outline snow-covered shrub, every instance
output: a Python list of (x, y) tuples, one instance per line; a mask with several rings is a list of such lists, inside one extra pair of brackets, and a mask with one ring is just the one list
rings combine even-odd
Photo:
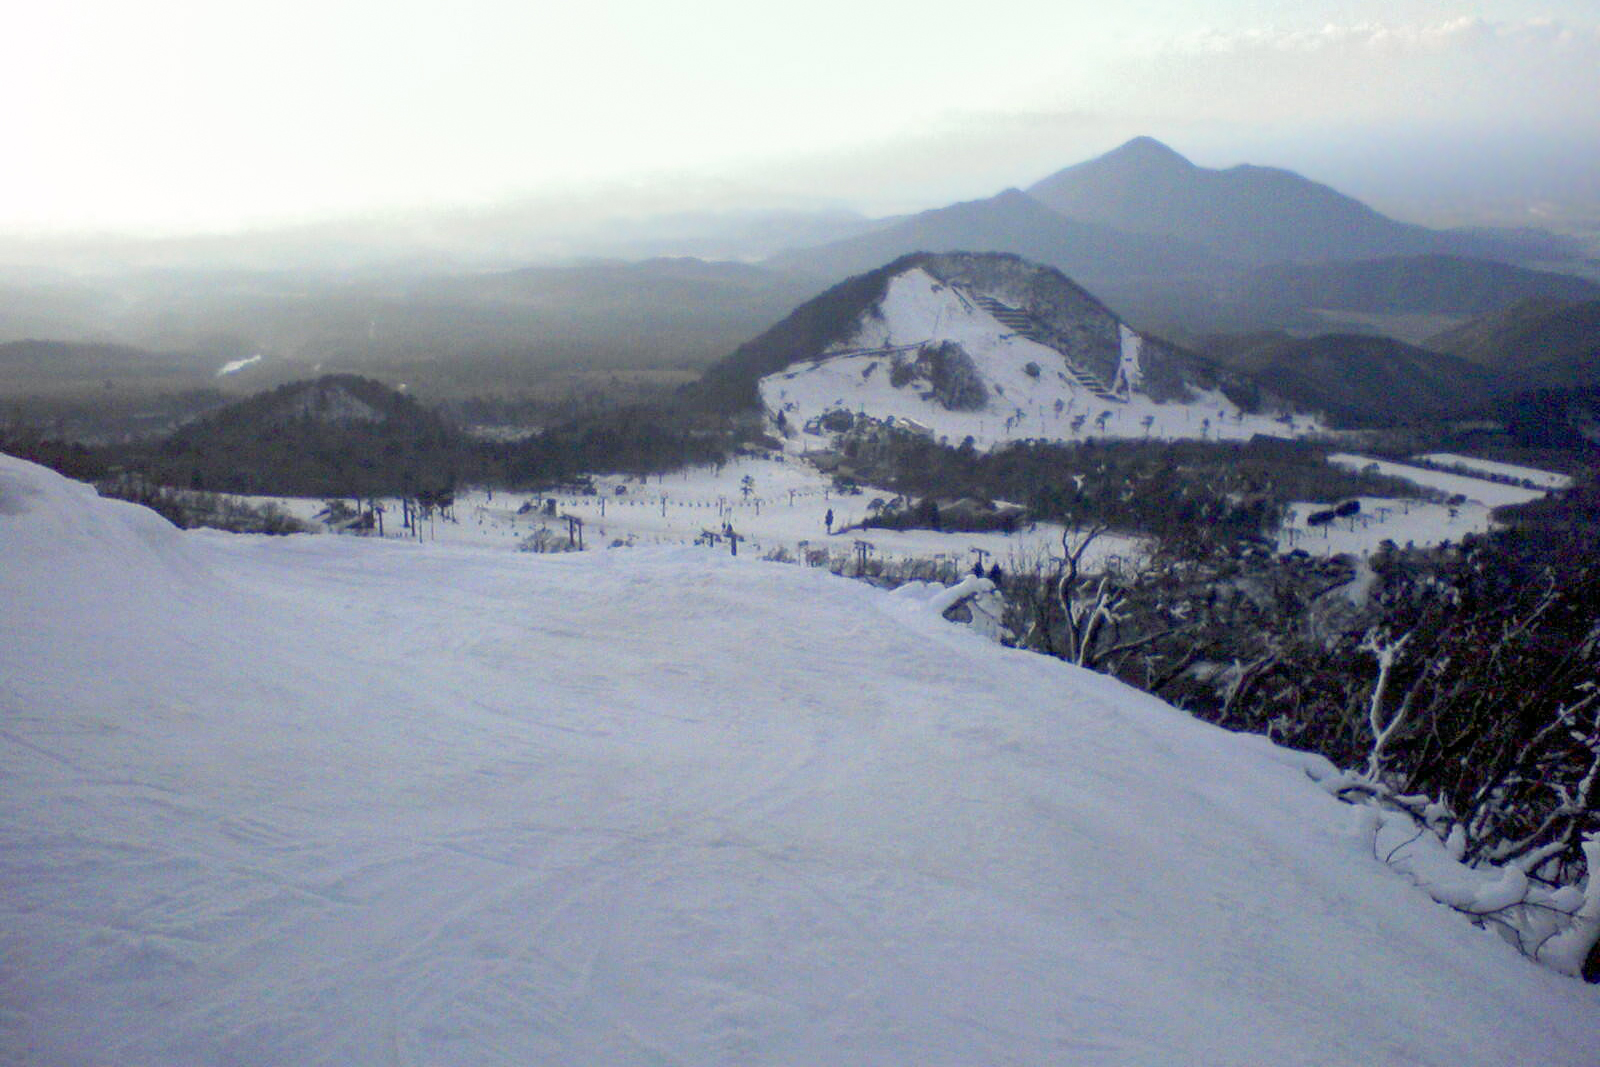
[(1464, 836), (1447, 808), (1424, 797), (1398, 795), (1364, 774), (1319, 773), (1315, 764), (1308, 762), (1305, 769), (1329, 792), (1357, 806), (1357, 831), (1366, 839), (1374, 857), (1407, 876), (1434, 899), (1494, 930), (1522, 953), (1565, 974), (1600, 982), (1600, 834), (1588, 834), (1581, 843), (1589, 875), (1574, 884), (1552, 884), (1528, 873), (1538, 862), (1470, 863), (1463, 860)]
[(519, 542), (518, 549), (523, 552), (540, 553), (554, 553), (576, 551), (578, 546), (567, 534), (559, 533), (549, 527), (541, 527)]
[[(154, 484), (140, 476), (125, 475), (98, 483), (97, 488), (103, 495), (138, 503), (153, 510), (180, 528), (211, 528), (237, 533), (289, 534), (311, 532), (315, 527), (294, 517), (275, 502), (254, 503), (225, 495), (194, 490), (183, 490)], [(360, 515), (352, 509), (350, 519), (360, 519)]]

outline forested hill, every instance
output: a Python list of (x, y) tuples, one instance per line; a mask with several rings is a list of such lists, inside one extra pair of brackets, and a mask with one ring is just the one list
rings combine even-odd
[(177, 430), (154, 449), (151, 459), (160, 480), (183, 486), (221, 491), (360, 496), (453, 483), (456, 474), (449, 456), (462, 442), (461, 434), (409, 396), (373, 380), (351, 375), (335, 375), (290, 384), (237, 402)]

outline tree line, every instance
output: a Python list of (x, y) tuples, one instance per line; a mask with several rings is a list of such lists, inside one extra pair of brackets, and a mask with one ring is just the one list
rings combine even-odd
[(754, 420), (727, 419), (667, 403), (585, 412), (514, 441), (478, 440), (434, 411), (375, 382), (354, 387), (373, 417), (331, 418), (281, 388), (194, 422), (154, 441), (91, 446), (55, 440), (39, 432), (15, 427), (0, 431), (0, 449), (118, 492), (118, 485), (156, 485), (193, 492), (361, 499), (453, 492), (466, 485), (489, 485), (513, 490), (536, 489), (589, 472), (648, 474), (725, 460), (758, 431)]

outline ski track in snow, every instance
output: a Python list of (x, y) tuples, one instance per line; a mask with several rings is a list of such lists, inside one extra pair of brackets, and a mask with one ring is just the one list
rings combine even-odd
[(901, 598), (818, 572), (680, 548), (545, 557), (330, 537), (279, 539), (188, 533), (9, 457), (0, 457), (0, 885), (0, 1062), (24, 1064), (1218, 1064), (1594, 1065), (1600, 992), (1542, 969), (1421, 894), (1371, 856), (1345, 809), (1312, 786), (1289, 753), (1202, 725), (1109, 679), (988, 643)]

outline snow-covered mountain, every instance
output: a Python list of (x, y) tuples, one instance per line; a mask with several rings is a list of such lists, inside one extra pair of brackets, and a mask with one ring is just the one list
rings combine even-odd
[(1317, 429), (1316, 421), (1274, 403), (1243, 377), (1152, 337), (1142, 337), (1101, 303), (1056, 270), (1001, 253), (926, 253), (909, 256), (825, 292), (709, 373), (708, 379), (754, 378), (759, 400), (781, 432), (795, 440), (836, 429), (857, 414), (899, 423), (957, 445), (970, 436), (980, 448), (1011, 439), (1164, 438), (1247, 438), (1258, 433), (1285, 435)]
[(1406, 1064), (1412, 1067), (1586, 1066), (1600, 1061), (1600, 990), (1538, 966), (1427, 897), (1378, 858), (1371, 826), (1312, 782), (1309, 758), (1207, 726), (1107, 678), (993, 644), (939, 618), (937, 597), (897, 596), (813, 570), (688, 549), (621, 550), (546, 557), (412, 543), (178, 533), (150, 513), (0, 455), (0, 1061), (10, 1064), (920, 1064), (1247, 1065)]

